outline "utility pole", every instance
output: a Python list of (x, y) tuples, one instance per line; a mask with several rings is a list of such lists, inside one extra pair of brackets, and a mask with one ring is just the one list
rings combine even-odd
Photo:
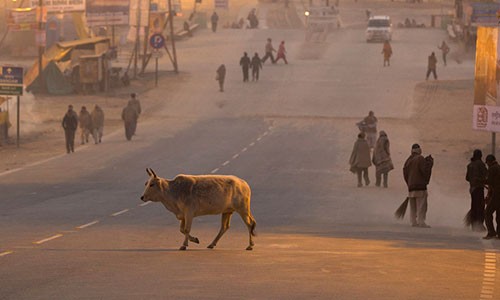
[(43, 23), (43, 0), (39, 0), (38, 5), (39, 12), (38, 35), (39, 42), (38, 49), (38, 60), (39, 78), (39, 82), (41, 90), (41, 91), (45, 91), (45, 82), (43, 74), (43, 59), (44, 47), (42, 43), (42, 39)]
[(136, 29), (136, 38), (135, 47), (134, 70), (134, 74), (133, 78), (135, 79), (137, 78), (138, 68), (138, 57), (140, 49), (140, 35), (141, 15), (141, 0), (137, 0), (137, 9), (136, 18), (137, 16), (136, 22), (137, 20)]
[(172, 10), (172, 7), (171, 0), (168, 0), (169, 19), (170, 31), (170, 38), (172, 46), (173, 62), (174, 70), (177, 74), (178, 72), (178, 68), (177, 61), (175, 44), (174, 37), (173, 20), (174, 14)]

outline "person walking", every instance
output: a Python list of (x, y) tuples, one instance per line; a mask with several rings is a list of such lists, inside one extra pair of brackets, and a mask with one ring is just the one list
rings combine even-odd
[(468, 221), (473, 231), (485, 231), (486, 229), (483, 224), (484, 220), (485, 199), (484, 192), (484, 186), (486, 182), (488, 171), (485, 164), (482, 160), (482, 151), (477, 148), (474, 152), (469, 164), (467, 166), (466, 179), (469, 183), (470, 187), (469, 190), (471, 198), (471, 208), (468, 214), (470, 217)]
[(413, 144), (411, 150), (411, 154), (404, 164), (403, 171), (403, 176), (408, 188), (408, 197), (410, 204), (410, 217), (411, 225), (414, 227), (430, 228), (430, 226), (425, 223), (428, 206), (428, 197), (427, 186), (429, 183), (432, 171), (433, 163), (433, 159), (430, 155), (424, 158), (419, 144)]
[(267, 59), (270, 58), (271, 61), (274, 65), (275, 61), (274, 57), (272, 53), (277, 51), (273, 47), (271, 38), (268, 38), (265, 47), (265, 54), (262, 59), (262, 64), (264, 64)]
[(76, 113), (73, 109), (73, 105), (69, 105), (68, 110), (64, 116), (62, 122), (62, 126), (64, 130), (65, 134), (65, 137), (67, 153), (74, 152), (74, 145), (75, 133), (78, 127), (78, 117)]
[(220, 92), (224, 92), (224, 84), (226, 73), (226, 68), (224, 64), (221, 64), (216, 71), (216, 79), (219, 83), (219, 90)]
[[(129, 101), (134, 109), (136, 110), (137, 114), (137, 119), (138, 119), (142, 112), (141, 105), (136, 93), (131, 93), (130, 96), (131, 97)], [(132, 131), (132, 135), (134, 135), (136, 134), (137, 122), (138, 121), (136, 121), (133, 126)]]
[(136, 127), (137, 121), (139, 116), (138, 113), (131, 100), (127, 103), (127, 105), (122, 111), (122, 115), (121, 117), (124, 122), (125, 132), (126, 139), (130, 141), (133, 135), (133, 131)]
[(248, 56), (247, 52), (244, 52), (244, 55), (241, 57), (240, 62), (240, 66), (242, 67), (243, 77), (243, 82), (248, 82), (249, 80), (249, 69), (251, 62), (249, 57)]
[(370, 148), (374, 148), (377, 138), (377, 126), (378, 120), (375, 116), (373, 111), (369, 111), (368, 116), (367, 116), (359, 123), (358, 124), (360, 131), (364, 132), (366, 135), (368, 144)]
[[(495, 156), (490, 154), (486, 158), (486, 163), (488, 166), (487, 184), (490, 191), (489, 190), (488, 196), (486, 202), (485, 217), (485, 221), (487, 229), (487, 235), (482, 238), (487, 239), (491, 239), (495, 237), (500, 238), (500, 166), (496, 160)], [(493, 214), (496, 214), (496, 231), (494, 225), (493, 218)]]
[(92, 112), (91, 113), (91, 119), (93, 127), (93, 131), (92, 134), (95, 144), (101, 143), (103, 135), (104, 117), (104, 113), (100, 106), (96, 104)]
[(279, 59), (283, 59), (286, 65), (287, 64), (288, 64), (286, 57), (286, 54), (285, 43), (286, 42), (282, 41), (281, 42), (278, 49), (277, 53), (277, 57), (276, 58), (275, 63), (277, 63)]
[(385, 67), (387, 63), (387, 66), (390, 66), (390, 58), (392, 55), (392, 48), (388, 40), (386, 40), (383, 45), (383, 48), (381, 53), (383, 54), (383, 66)]
[(443, 63), (445, 67), (447, 64), (447, 62), (446, 57), (450, 50), (450, 49), (446, 42), (443, 39), (441, 46), (438, 46), (438, 50), (439, 48), (442, 52)]
[(426, 79), (427, 81), (429, 76), (432, 72), (433, 73), (434, 79), (437, 80), (437, 75), (436, 71), (437, 65), (437, 59), (434, 52), (432, 52), (430, 56), (428, 58), (428, 66), (426, 75)]
[(79, 121), (79, 124), (81, 132), (80, 136), (81, 138), (81, 145), (82, 145), (89, 142), (89, 136), (93, 129), (92, 127), (92, 123), (90, 114), (87, 110), (85, 106), (82, 106), (78, 117)]
[(370, 154), (370, 149), (368, 144), (365, 138), (365, 133), (362, 132), (358, 134), (358, 137), (354, 145), (349, 161), (350, 167), (350, 171), (357, 174), (358, 183), (358, 187), (362, 187), (362, 176), (364, 179), (366, 187), (370, 184), (368, 173), (368, 169), (371, 165)]
[(251, 61), (252, 75), (252, 81), (258, 81), (259, 79), (259, 75), (260, 71), (262, 68), (262, 63), (260, 58), (257, 52), (256, 51)]
[(216, 32), (219, 19), (219, 18), (218, 14), (214, 11), (211, 17), (211, 25), (212, 31), (215, 33)]
[(376, 181), (375, 185), (380, 188), (382, 178), (383, 176), (383, 187), (386, 188), (388, 187), (388, 173), (394, 168), (390, 154), (390, 144), (389, 140), (385, 131), (380, 131), (378, 139), (375, 146), (373, 154), (372, 161), (375, 166), (376, 172)]

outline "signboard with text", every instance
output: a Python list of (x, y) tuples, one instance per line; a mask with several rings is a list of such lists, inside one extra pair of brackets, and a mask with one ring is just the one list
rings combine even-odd
[[(48, 12), (61, 12), (80, 11), (84, 11), (85, 9), (85, 0), (43, 0), (43, 6), (46, 7)], [(39, 0), (30, 0), (31, 7), (37, 7), (39, 3)]]
[(130, 0), (86, 0), (86, 17), (88, 26), (96, 26), (119, 25), (125, 25), (129, 24), (129, 10)]
[(23, 67), (18, 67), (2, 66), (0, 70), (0, 95), (14, 95), (21, 96), (23, 93)]

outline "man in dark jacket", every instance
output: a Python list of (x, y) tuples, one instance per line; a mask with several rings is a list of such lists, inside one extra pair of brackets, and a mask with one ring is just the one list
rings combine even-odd
[(218, 14), (214, 11), (211, 17), (211, 21), (212, 31), (215, 33), (216, 32), (219, 18)]
[(247, 82), (249, 79), (249, 70), (250, 64), (251, 62), (249, 57), (248, 56), (247, 52), (244, 52), (244, 55), (241, 57), (240, 62), (240, 66), (242, 67), (243, 77), (243, 82)]
[[(487, 204), (485, 212), (485, 221), (488, 232), (484, 239), (491, 239), (495, 237), (500, 238), (500, 171), (500, 166), (497, 162), (495, 156), (489, 154), (486, 158), (486, 163), (488, 167), (487, 183), (490, 190), (490, 192), (487, 198)], [(493, 214), (496, 213), (497, 230), (495, 230), (493, 219)]]
[(427, 208), (427, 186), (430, 180), (433, 163), (433, 159), (430, 155), (424, 158), (422, 155), (422, 150), (418, 144), (413, 144), (410, 157), (405, 162), (403, 170), (404, 179), (408, 187), (408, 196), (410, 203), (410, 217), (412, 226), (417, 227), (429, 228), (430, 226), (425, 223)]
[(428, 67), (426, 75), (426, 80), (428, 80), (430, 74), (432, 73), (434, 77), (435, 80), (437, 80), (436, 67), (437, 69), (437, 59), (434, 52), (432, 52), (430, 56), (428, 58)]
[(259, 75), (260, 71), (262, 68), (262, 62), (257, 52), (256, 52), (253, 57), (251, 61), (252, 75), (252, 81), (258, 81), (259, 79)]
[(216, 71), (216, 79), (219, 83), (219, 90), (220, 92), (224, 92), (224, 85), (226, 73), (226, 68), (224, 64), (221, 64)]
[[(129, 101), (134, 109), (136, 110), (137, 114), (137, 118), (138, 119), (142, 111), (140, 102), (138, 98), (136, 93), (131, 93), (131, 97)], [(132, 131), (132, 135), (136, 135), (136, 131), (137, 119), (136, 121), (133, 126)]]
[(470, 212), (472, 231), (485, 231), (486, 229), (483, 224), (484, 220), (484, 209), (485, 205), (484, 190), (484, 184), (485, 184), (488, 172), (485, 164), (482, 160), (482, 153), (480, 149), (475, 149), (471, 161), (467, 166), (466, 180), (470, 183), (470, 187), (469, 191), (471, 196), (471, 207)]
[(135, 109), (133, 104), (132, 101), (129, 101), (126, 107), (123, 109), (122, 114), (122, 119), (124, 122), (125, 131), (125, 135), (127, 140), (131, 140), (132, 136), (134, 135), (134, 131), (136, 127), (138, 117), (139, 117), (137, 110)]
[(63, 118), (62, 123), (62, 127), (64, 128), (65, 134), (66, 145), (67, 153), (74, 152), (74, 145), (75, 133), (78, 127), (78, 118), (76, 113), (73, 109), (73, 105), (69, 105), (68, 107), (68, 111), (67, 112)]

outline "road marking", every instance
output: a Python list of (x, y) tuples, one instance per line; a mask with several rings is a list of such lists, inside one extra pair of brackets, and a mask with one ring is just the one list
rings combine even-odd
[(253, 142), (248, 145), (251, 147), (255, 145), (255, 142)]
[(94, 220), (96, 221), (93, 221), (89, 223), (76, 227), (78, 229), (83, 229), (89, 227), (98, 223), (100, 222), (98, 220)]
[(259, 141), (263, 138), (261, 137), (259, 137), (258, 136), (257, 141)]
[(219, 168), (217, 168), (213, 170), (209, 173), (213, 174), (219, 171)]
[(244, 148), (243, 148), (241, 152), (245, 152), (249, 149), (246, 147)]
[(2, 257), (13, 253), (13, 251), (4, 251), (6, 252), (1, 252), (0, 255), (0, 257)]
[(230, 162), (231, 161), (226, 161), (221, 165), (224, 166), (225, 166), (229, 164)]
[(495, 284), (496, 271), (497, 255), (496, 250), (490, 249), (485, 249), (485, 258), (483, 276), (482, 288), (480, 294), (480, 299), (493, 299), (494, 295), (494, 290)]
[(151, 202), (152, 201), (149, 201), (145, 202), (139, 205), (140, 206), (142, 207), (150, 204)]
[(233, 155), (232, 159), (235, 159), (239, 157), (239, 154), (234, 154), (236, 155)]
[(62, 234), (59, 234), (52, 236), (48, 238), (44, 239), (34, 242), (34, 244), (38, 244), (38, 245), (55, 239), (59, 238), (63, 236)]
[(114, 217), (122, 214), (130, 210), (128, 209), (124, 209), (124, 210), (114, 213), (110, 216), (113, 216)]

